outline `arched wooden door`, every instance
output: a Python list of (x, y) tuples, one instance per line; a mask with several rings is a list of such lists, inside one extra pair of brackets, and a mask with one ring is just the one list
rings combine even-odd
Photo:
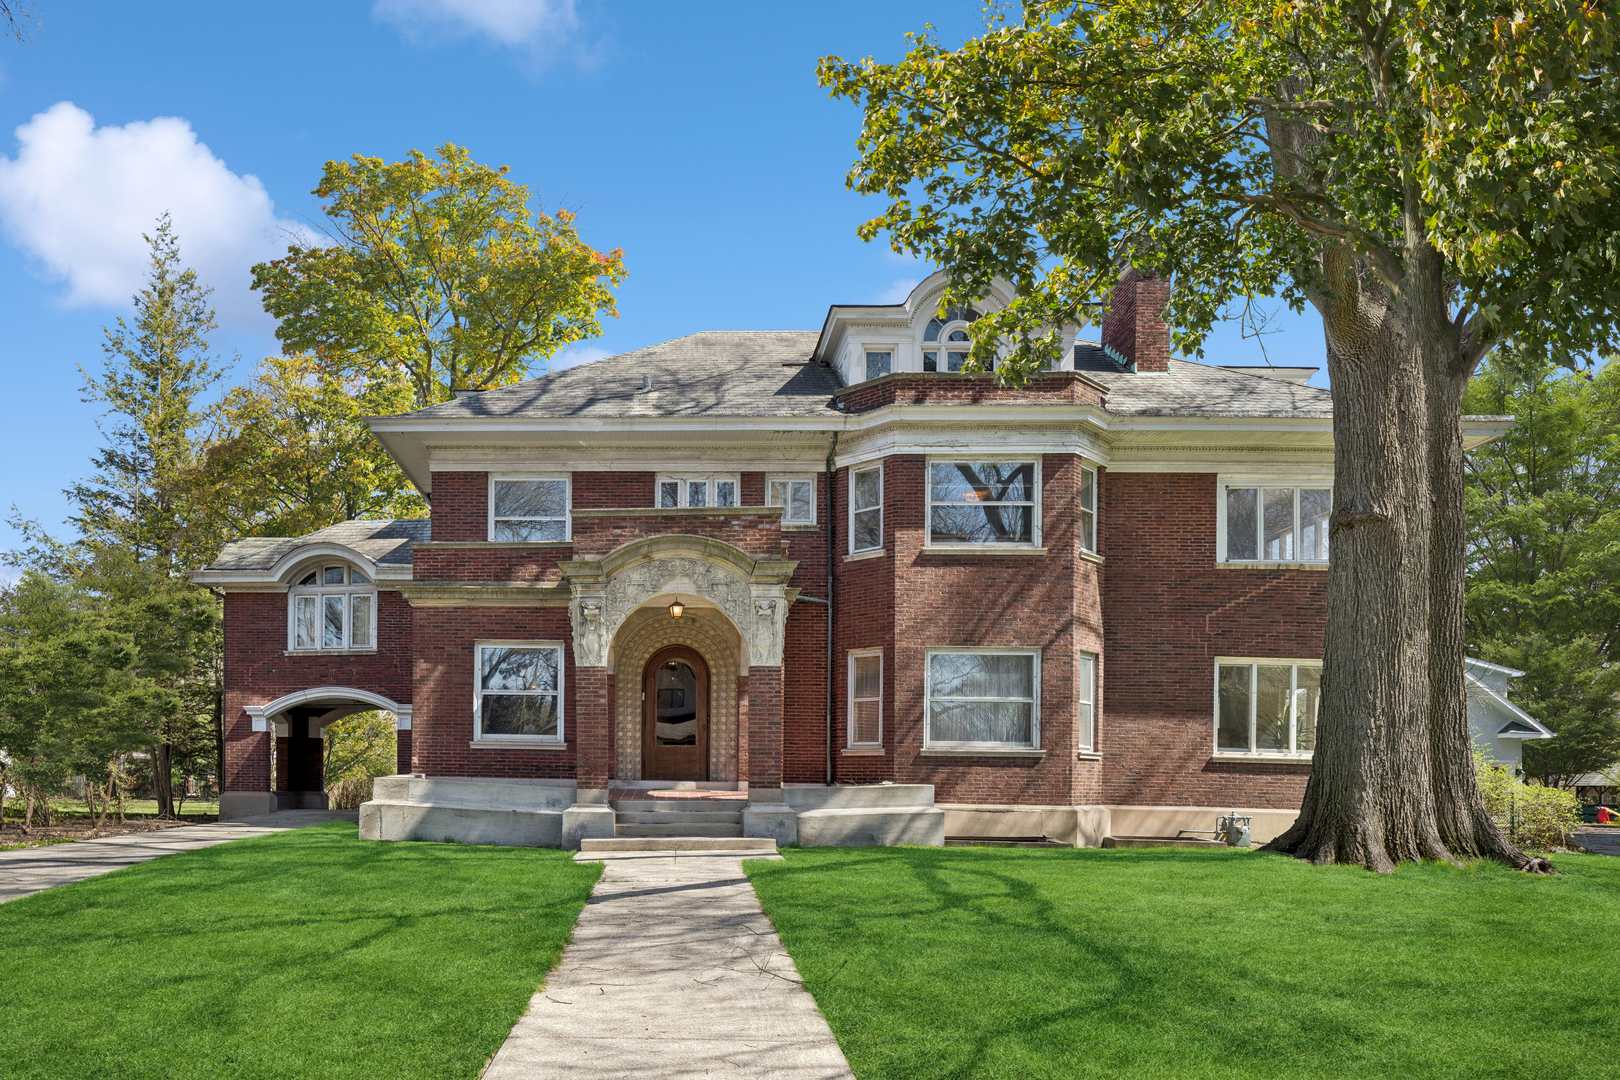
[(703, 780), (708, 778), (709, 690), (707, 665), (697, 651), (684, 646), (669, 646), (654, 654), (645, 666), (643, 682), (643, 778), (658, 780)]

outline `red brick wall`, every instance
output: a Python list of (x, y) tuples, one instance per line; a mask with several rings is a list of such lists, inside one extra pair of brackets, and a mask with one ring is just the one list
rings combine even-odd
[(781, 667), (752, 665), (746, 679), (748, 708), (746, 721), (749, 749), (747, 774), (751, 789), (779, 788), (782, 783), (782, 738), (783, 672)]
[(1101, 511), (1107, 538), (1103, 599), (1108, 677), (1100, 724), (1104, 799), (1110, 803), (1293, 808), (1299, 805), (1308, 771), (1307, 765), (1212, 762), (1214, 657), (1223, 656), (1319, 658), (1325, 625), (1327, 574), (1317, 571), (1216, 568), (1216, 475), (1109, 472), (1104, 479)]
[[(833, 681), (835, 700), (834, 718), (835, 776), (840, 783), (872, 783), (895, 779), (894, 619), (895, 615), (894, 546), (896, 516), (887, 505), (894, 459), (882, 463), (884, 474), (885, 511), (883, 519), (884, 554), (849, 560), (849, 468), (836, 470), (830, 503), (830, 519), (834, 528), (835, 590)], [(844, 754), (848, 739), (848, 654), (854, 649), (881, 648), (883, 652), (882, 675), (883, 684), (882, 733), (885, 752), (882, 756)]]
[(339, 686), (369, 691), (403, 704), (412, 702), (411, 662), (413, 630), (412, 610), (396, 592), (383, 590), (378, 593), (378, 650), (374, 653), (342, 654), (289, 654), (287, 647), (287, 593), (229, 592), (224, 598), (225, 668), (225, 791), (267, 791), (269, 782), (269, 733), (254, 733), (245, 706), (262, 705), (291, 692), (326, 686)]
[(1103, 390), (1080, 373), (1066, 371), (1036, 374), (1022, 387), (1000, 386), (993, 375), (966, 375), (955, 373), (902, 372), (858, 384), (839, 393), (838, 398), (850, 412), (861, 412), (890, 404), (1102, 404)]
[[(413, 707), (413, 757), (415, 770), (431, 776), (495, 776), (541, 778), (574, 777), (581, 692), (594, 699), (600, 689), (591, 681), (579, 687), (571, 654), (567, 608), (419, 607), (416, 612), (415, 700)], [(561, 641), (565, 644), (564, 717), (565, 749), (471, 747), (473, 728), (474, 644), (481, 640), (528, 640)]]

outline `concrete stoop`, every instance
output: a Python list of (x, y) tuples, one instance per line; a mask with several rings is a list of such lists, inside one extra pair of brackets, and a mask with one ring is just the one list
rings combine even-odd
[(373, 840), (427, 840), (499, 845), (579, 848), (605, 841), (650, 842), (741, 841), (772, 852), (780, 845), (827, 846), (943, 845), (946, 813), (934, 805), (932, 785), (894, 784), (832, 786), (808, 785), (751, 791), (749, 797), (623, 798), (605, 802), (581, 802), (573, 781), (395, 776), (376, 779), (372, 798), (359, 809), (360, 835)]

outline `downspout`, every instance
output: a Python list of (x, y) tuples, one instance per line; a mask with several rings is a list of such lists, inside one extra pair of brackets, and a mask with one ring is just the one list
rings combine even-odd
[(828, 495), (828, 518), (826, 530), (826, 675), (825, 730), (826, 734), (825, 783), (830, 787), (834, 781), (834, 616), (836, 543), (835, 539), (837, 519), (835, 512), (836, 490), (834, 465), (839, 432), (833, 431), (825, 464), (825, 472)]

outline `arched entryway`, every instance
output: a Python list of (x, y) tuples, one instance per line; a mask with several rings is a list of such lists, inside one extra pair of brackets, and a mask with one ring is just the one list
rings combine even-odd
[(332, 726), (360, 713), (381, 715), (387, 725), (380, 730), (391, 746), (373, 745), (377, 724), (367, 724), (351, 733), (360, 737), (364, 745), (352, 745), (345, 739), (345, 749), (371, 757), (384, 750), (393, 758), (398, 772), (410, 771), (411, 707), (374, 692), (351, 687), (327, 686), (289, 693), (265, 705), (246, 707), (255, 729), (270, 731), (268, 780), (271, 809), (325, 809), (328, 804), (329, 769), (344, 762), (333, 762)]
[(709, 667), (697, 651), (681, 644), (663, 647), (648, 660), (643, 673), (642, 747), (644, 775), (658, 779), (699, 781), (709, 779), (708, 757), (710, 698)]

